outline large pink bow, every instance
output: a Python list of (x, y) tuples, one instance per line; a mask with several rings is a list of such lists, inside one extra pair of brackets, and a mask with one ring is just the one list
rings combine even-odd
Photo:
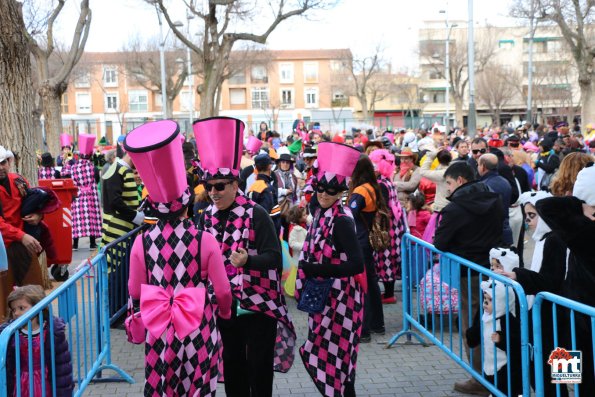
[(141, 287), (141, 297), (140, 301), (141, 317), (147, 329), (154, 337), (159, 338), (164, 333), (168, 326), (173, 325), (175, 332), (180, 338), (184, 338), (199, 328), (203, 314), (205, 305), (206, 289), (199, 287), (194, 287), (186, 288), (172, 294), (166, 290), (159, 286), (143, 284)]

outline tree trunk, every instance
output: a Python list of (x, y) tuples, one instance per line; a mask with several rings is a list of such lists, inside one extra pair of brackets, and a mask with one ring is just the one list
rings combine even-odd
[(458, 127), (463, 127), (464, 125), (463, 112), (463, 99), (455, 95), (454, 94), (455, 110), (455, 116), (456, 122)]
[(165, 118), (168, 119), (173, 119), (173, 105), (174, 99), (167, 95), (166, 104), (167, 107), (166, 112)]
[(495, 109), (495, 116), (493, 122), (494, 122), (496, 127), (500, 126), (501, 124), (501, 109)]
[(39, 93), (41, 98), (44, 121), (44, 126), (46, 142), (49, 152), (55, 156), (59, 154), (61, 150), (60, 145), (59, 136), (62, 131), (61, 104), (61, 93), (60, 93), (46, 81), (42, 85), (39, 89)]
[(367, 98), (365, 96), (358, 98), (360, 102), (362, 109), (362, 118), (364, 122), (367, 122), (369, 116)]
[(595, 79), (595, 72), (588, 81), (584, 81), (584, 83), (579, 80), (580, 89), (581, 93), (581, 103), (582, 107), (581, 114), (581, 125), (583, 126), (589, 123), (595, 123), (595, 93), (593, 89), (592, 79)]
[(13, 0), (0, 1), (0, 55), (0, 95), (0, 134), (2, 138), (1, 144), (18, 156), (14, 164), (14, 170), (22, 175), (33, 185), (37, 185), (37, 173), (36, 150), (39, 146), (40, 140), (39, 126), (34, 119), (35, 94), (33, 90), (31, 62), (27, 40), (22, 33), (24, 29), (24, 23), (20, 4)]

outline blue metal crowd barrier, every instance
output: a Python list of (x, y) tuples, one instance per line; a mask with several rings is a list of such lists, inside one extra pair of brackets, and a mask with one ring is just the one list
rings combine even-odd
[[(475, 314), (472, 309), (472, 290), (476, 291), (479, 296), (477, 304), (480, 311), (479, 318), (483, 314), (480, 283), (489, 279), (497, 281), (514, 290), (516, 304), (509, 305), (510, 296), (506, 287), (506, 307), (516, 306), (516, 318), (520, 320), (518, 325), (512, 330), (520, 334), (520, 352), (523, 396), (530, 396), (529, 341), (528, 309), (526, 296), (520, 284), (510, 279), (494, 273), (484, 267), (452, 254), (439, 251), (432, 245), (407, 233), (402, 238), (402, 274), (403, 328), (389, 340), (388, 349), (402, 336), (406, 336), (408, 342), (413, 337), (425, 345), (422, 335), (437, 346), (490, 391), (494, 396), (505, 396), (497, 387), (506, 381), (511, 396), (511, 381), (518, 373), (511, 373), (511, 365), (507, 368), (506, 379), (499, 379), (496, 373), (492, 384), (487, 380), (482, 369), (473, 369), (473, 352), (466, 356), (462, 313), (466, 313), (467, 317), (465, 323), (471, 326)], [(506, 318), (506, 349), (507, 357), (511, 357), (512, 348), (510, 340), (510, 318), (507, 310)], [(487, 349), (492, 349), (496, 358), (496, 345), (485, 346), (482, 339), (479, 346), (482, 364)], [(463, 311), (463, 300), (469, 303)], [(438, 299), (433, 299), (437, 293)]]
[[(595, 317), (595, 308), (551, 293), (543, 292), (536, 295), (532, 310), (533, 326), (533, 339), (535, 374), (535, 391), (537, 396), (543, 396), (545, 383), (559, 380), (555, 387), (556, 396), (566, 395), (566, 391), (561, 390), (568, 384), (573, 386), (575, 396), (590, 396), (594, 394), (593, 383), (595, 376)], [(545, 375), (544, 362), (550, 361), (544, 358), (552, 359), (549, 377)], [(588, 384), (583, 384), (583, 379), (586, 375), (590, 377)], [(549, 346), (543, 346), (548, 338), (553, 344)], [(543, 323), (546, 316), (552, 324)], [(551, 303), (551, 308), (543, 305), (547, 302)], [(551, 330), (551, 334), (545, 333)]]
[[(109, 319), (108, 277), (106, 256), (103, 250), (95, 257), (79, 267), (77, 272), (40, 302), (16, 320), (10, 323), (0, 335), (0, 385), (0, 397), (5, 397), (9, 394), (13, 395), (13, 390), (7, 390), (7, 368), (14, 370), (13, 379), (17, 396), (21, 396), (21, 373), (28, 373), (29, 395), (38, 395), (33, 392), (34, 384), (34, 361), (39, 360), (41, 364), (41, 397), (56, 395), (56, 361), (54, 341), (54, 322), (47, 317), (58, 316), (65, 322), (65, 336), (70, 350), (75, 388), (74, 396), (81, 396), (88, 385), (101, 372), (109, 369), (115, 371), (120, 377), (109, 379), (134, 383), (133, 379), (124, 371), (112, 363), (111, 354)], [(27, 357), (21, 357), (20, 343), (25, 339), (30, 347), (35, 336), (32, 328), (32, 321), (35, 317), (43, 325), (43, 335), (48, 334), (48, 338), (40, 337), (40, 357), (33, 357), (33, 349), (28, 349)], [(48, 342), (51, 357), (45, 357)], [(46, 390), (46, 381), (53, 390)]]
[(129, 293), (128, 291), (129, 264), (131, 247), (138, 232), (144, 228), (144, 224), (110, 243), (103, 248), (107, 260), (108, 276), (109, 302), (109, 308), (110, 324), (112, 325), (120, 320), (126, 311)]

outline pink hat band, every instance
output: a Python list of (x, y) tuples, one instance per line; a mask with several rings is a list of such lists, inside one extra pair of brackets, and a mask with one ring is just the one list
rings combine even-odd
[(93, 152), (94, 145), (96, 140), (96, 136), (93, 134), (79, 134), (79, 142), (78, 140), (79, 153), (84, 156), (90, 156)]
[(241, 120), (228, 117), (213, 117), (194, 121), (193, 128), (202, 172), (201, 179), (226, 179), (238, 177), (239, 173), (243, 144), (243, 136), (245, 125)]
[(171, 203), (181, 199), (188, 188), (184, 158), (182, 148), (182, 142), (179, 138), (179, 126), (174, 120), (162, 120), (143, 124), (133, 130), (126, 136), (123, 146), (132, 160), (148, 192), (151, 203)]

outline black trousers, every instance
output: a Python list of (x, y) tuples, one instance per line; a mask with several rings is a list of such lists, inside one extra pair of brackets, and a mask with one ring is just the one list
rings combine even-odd
[(385, 327), (381, 295), (372, 252), (370, 248), (363, 247), (366, 275), (368, 286), (368, 290), (364, 300), (364, 320), (362, 332), (362, 335), (369, 335), (370, 330), (379, 330)]
[(217, 319), (223, 343), (223, 355), (225, 392), (228, 397), (267, 397), (272, 396), (273, 382), (273, 365), (277, 323), (275, 319), (260, 313), (248, 314), (237, 316), (233, 313), (230, 320)]

